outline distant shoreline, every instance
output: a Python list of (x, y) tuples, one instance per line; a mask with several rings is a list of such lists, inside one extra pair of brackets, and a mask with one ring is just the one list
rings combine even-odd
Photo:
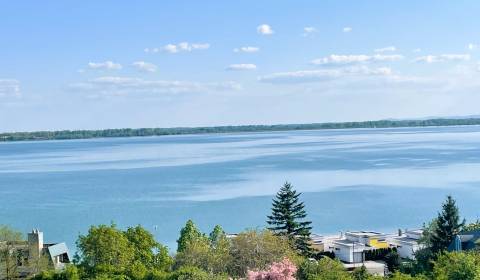
[(372, 121), (350, 122), (336, 122), (322, 123), (300, 124), (256, 125), (221, 126), (203, 127), (185, 127), (163, 128), (129, 128), (94, 130), (72, 130), (50, 131), (20, 132), (0, 133), (0, 142), (27, 141), (67, 140), (101, 138), (128, 137), (157, 136), (174, 135), (188, 135), (218, 133), (253, 132), (285, 131), (306, 130), (341, 129), (364, 128), (388, 128), (411, 127), (453, 126), (470, 125), (480, 125), (480, 118), (435, 118), (423, 120), (384, 120)]

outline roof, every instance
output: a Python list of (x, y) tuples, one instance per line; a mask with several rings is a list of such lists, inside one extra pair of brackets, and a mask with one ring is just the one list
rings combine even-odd
[(358, 242), (354, 242), (346, 239), (341, 239), (337, 240), (334, 240), (333, 243), (340, 245), (352, 247), (364, 248), (367, 245)]
[(372, 231), (349, 231), (344, 234), (349, 235), (364, 237), (371, 237), (375, 236), (384, 235), (383, 233)]
[(473, 231), (463, 232), (455, 236), (455, 237), (451, 244), (449, 245), (448, 250), (451, 251), (468, 250), (473, 249), (477, 247), (477, 244), (480, 240), (480, 230), (475, 230)]
[(59, 255), (67, 254), (67, 255), (70, 261), (71, 259), (66, 243), (62, 243), (64, 242), (56, 244), (48, 247), (47, 249), (49, 253), (52, 258), (56, 256), (61, 256)]
[(414, 244), (418, 244), (418, 239), (411, 238), (404, 236), (399, 237), (391, 238), (395, 241), (399, 241), (397, 242), (412, 244), (412, 245)]

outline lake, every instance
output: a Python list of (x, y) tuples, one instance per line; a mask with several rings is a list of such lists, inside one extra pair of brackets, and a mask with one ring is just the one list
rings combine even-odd
[(480, 126), (457, 127), (329, 130), (171, 136), (54, 141), (13, 142), (0, 144), (0, 224), (8, 224), (26, 233), (33, 228), (40, 228), (49, 242), (66, 241), (73, 252), (76, 238), (81, 233), (85, 233), (90, 225), (115, 222), (120, 228), (140, 224), (153, 232), (158, 240), (175, 250), (179, 231), (187, 219), (193, 219), (203, 231), (208, 232), (218, 223), (228, 232), (233, 233), (248, 228), (264, 227), (272, 197), (285, 181), (289, 181), (301, 192), (315, 233), (334, 233), (347, 230), (366, 230), (395, 231), (399, 228), (417, 228), (434, 217), (446, 195), (451, 194), (456, 198), (462, 215), (470, 221), (480, 216)]

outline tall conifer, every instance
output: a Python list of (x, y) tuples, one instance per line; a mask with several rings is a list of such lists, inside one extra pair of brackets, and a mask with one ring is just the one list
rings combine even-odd
[(290, 183), (286, 182), (281, 188), (273, 200), (272, 205), (272, 214), (267, 217), (268, 229), (279, 235), (284, 235), (293, 241), (297, 250), (305, 256), (309, 256), (313, 253), (310, 244), (311, 222), (306, 220), (305, 219), (307, 215), (304, 207), (304, 203), (299, 201), (299, 196), (302, 194), (295, 191)]

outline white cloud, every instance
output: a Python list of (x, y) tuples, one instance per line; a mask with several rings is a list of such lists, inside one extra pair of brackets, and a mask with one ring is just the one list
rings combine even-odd
[(471, 57), (469, 54), (442, 54), (440, 55), (429, 55), (418, 57), (414, 59), (415, 62), (428, 63), (442, 62), (455, 61), (469, 61)]
[(230, 64), (226, 69), (226, 70), (235, 71), (242, 71), (255, 70), (257, 68), (255, 64)]
[(397, 61), (405, 58), (401, 55), (381, 55), (379, 54), (371, 56), (369, 55), (338, 55), (332, 54), (332, 55), (325, 57), (312, 60), (311, 63), (315, 65), (320, 65), (327, 66), (336, 65), (359, 64), (357, 63), (383, 62)]
[(257, 79), (261, 82), (276, 84), (293, 83), (303, 83), (316, 82), (329, 81), (346, 77), (352, 77), (385, 76), (391, 75), (392, 73), (391, 69), (387, 67), (373, 68), (374, 69), (364, 66), (358, 67), (350, 67), (335, 69), (311, 70), (288, 72), (275, 73), (260, 77)]
[(422, 51), (420, 48), (418, 48), (411, 50), (415, 53), (418, 53)]
[(18, 80), (12, 79), (0, 79), (0, 98), (13, 97), (17, 98), (22, 96), (21, 95), (20, 87), (20, 83)]
[(135, 61), (137, 62), (133, 62), (132, 65), (134, 67), (141, 71), (148, 72), (154, 72), (157, 70), (157, 66), (155, 64), (142, 61)]
[(274, 34), (274, 32), (270, 25), (266, 24), (262, 24), (257, 27), (257, 33), (264, 35), (270, 35)]
[(157, 53), (162, 50), (166, 52), (171, 53), (190, 52), (196, 50), (205, 50), (210, 48), (210, 44), (206, 43), (197, 43), (181, 42), (177, 44), (168, 44), (164, 46), (161, 48), (146, 48), (145, 47), (144, 52), (149, 53)]
[(342, 31), (345, 33), (351, 32), (353, 29), (352, 27), (344, 27)]
[(470, 42), (467, 46), (467, 49), (471, 51), (474, 50), (478, 49), (479, 47), (479, 45), (471, 43)]
[(202, 93), (226, 91), (233, 91), (241, 89), (240, 84), (231, 81), (225, 82), (218, 82), (206, 83), (186, 81), (164, 80), (147, 80), (139, 78), (129, 77), (106, 76), (92, 79), (87, 81), (70, 85), (70, 88), (95, 95), (104, 96), (121, 96), (145, 94), (157, 94), (168, 93), (172, 94), (181, 93)]
[(92, 69), (105, 70), (118, 70), (122, 69), (122, 65), (118, 63), (115, 63), (111, 61), (107, 61), (103, 62), (89, 62), (88, 64), (88, 68)]
[(311, 35), (317, 32), (317, 29), (314, 27), (304, 27), (303, 31), (302, 36), (306, 37)]
[(248, 46), (244, 46), (246, 47), (242, 47), (233, 49), (234, 52), (238, 52), (251, 53), (257, 52), (261, 49), (257, 47)]
[(374, 50), (374, 52), (380, 53), (387, 52), (393, 52), (397, 50), (395, 46), (387, 46), (389, 47), (379, 48)]
[(144, 51), (146, 53), (157, 53), (161, 50), (158, 48), (145, 48)]

